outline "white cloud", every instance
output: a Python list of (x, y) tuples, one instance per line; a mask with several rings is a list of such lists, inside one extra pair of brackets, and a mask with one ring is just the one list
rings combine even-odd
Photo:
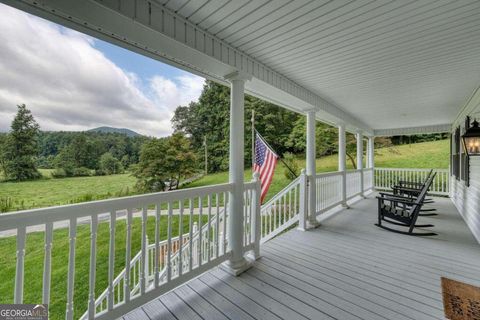
[(44, 130), (81, 130), (103, 125), (129, 128), (144, 134), (162, 136), (169, 134), (172, 130), (170, 120), (176, 107), (198, 99), (202, 89), (204, 80), (200, 77), (186, 73), (173, 79), (168, 79), (159, 75), (145, 81), (145, 86), (137, 75), (121, 69), (94, 47), (94, 38), (61, 27), (4, 5), (0, 4), (0, 83), (0, 131), (7, 131), (18, 104), (25, 103), (32, 112)]

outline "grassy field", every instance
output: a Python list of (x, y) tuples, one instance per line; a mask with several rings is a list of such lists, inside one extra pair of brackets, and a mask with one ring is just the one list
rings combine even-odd
[[(10, 197), (14, 199), (18, 208), (42, 207), (75, 202), (126, 195), (134, 190), (135, 178), (127, 174), (96, 177), (83, 177), (59, 179), (49, 179), (50, 170), (42, 171), (46, 178), (38, 181), (17, 183), (6, 182), (0, 183), (0, 197)], [(375, 161), (376, 167), (447, 168), (449, 161), (448, 150), (449, 144), (447, 140), (385, 148), (376, 150)], [(54, 243), (52, 257), (52, 301), (50, 305), (51, 319), (64, 319), (66, 298), (66, 281), (68, 254), (68, 235), (67, 229), (54, 230)], [(38, 303), (41, 299), (44, 233), (40, 231), (27, 236), (25, 271), (25, 303)], [(88, 225), (80, 225), (77, 230), (75, 288), (75, 317), (79, 316), (87, 309), (89, 257), (89, 241), (90, 233)], [(0, 281), (0, 303), (12, 303), (15, 273), (15, 237), (0, 238), (0, 268), (4, 281)], [(98, 233), (98, 241), (96, 295), (100, 294), (107, 286), (109, 228), (107, 223), (100, 223)], [(118, 220), (116, 229), (115, 274), (125, 267), (125, 220)], [(272, 197), (290, 182), (284, 175), (285, 167), (279, 162), (267, 198)], [(223, 172), (205, 176), (185, 187), (197, 187), (226, 182), (228, 181), (228, 172)], [(337, 155), (321, 158), (317, 160), (317, 172), (323, 172), (337, 170)], [(134, 218), (132, 256), (140, 249), (140, 220)], [(150, 239), (154, 239), (154, 219), (150, 217), (147, 223), (148, 235)], [(165, 238), (166, 221), (161, 221), (162, 240)], [(178, 218), (174, 218), (174, 235), (178, 234)], [(245, 181), (251, 180), (251, 169), (245, 171)], [(299, 158), (299, 167), (305, 167), (305, 161)], [(351, 162), (347, 162), (348, 167), (352, 168)]]
[[(449, 140), (441, 140), (439, 141), (427, 142), (408, 145), (394, 146), (375, 150), (375, 167), (408, 168), (448, 168), (449, 164)], [(291, 182), (285, 177), (285, 167), (280, 161), (276, 168), (274, 176), (272, 180), (272, 184), (267, 195), (267, 199), (272, 197)], [(188, 187), (196, 187), (220, 183), (224, 183), (228, 181), (228, 171), (209, 175), (188, 185)], [(336, 171), (338, 167), (338, 155), (332, 155), (317, 159), (316, 164), (317, 168), (317, 172), (323, 172)], [(251, 169), (245, 170), (245, 180), (249, 182), (252, 178)], [(299, 167), (305, 168), (305, 159), (298, 159)], [(351, 161), (347, 158), (347, 169), (353, 169)]]
[(133, 193), (136, 179), (129, 174), (118, 174), (118, 175), (83, 177), (55, 179), (47, 178), (35, 181), (19, 182), (0, 182), (0, 199), (10, 198), (12, 202), (12, 207), (9, 211), (74, 203), (115, 197), (128, 195)]

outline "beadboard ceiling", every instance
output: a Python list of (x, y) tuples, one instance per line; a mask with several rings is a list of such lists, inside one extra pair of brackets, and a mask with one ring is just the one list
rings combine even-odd
[(385, 1), (359, 0), (355, 1), (297, 0), (230, 0), (171, 0), (158, 2), (210, 33), (304, 87), (325, 98), (356, 117), (372, 128), (379, 129), (445, 124), (451, 123), (461, 107), (480, 82), (480, 1), (471, 0), (447, 1), (443, 0)]

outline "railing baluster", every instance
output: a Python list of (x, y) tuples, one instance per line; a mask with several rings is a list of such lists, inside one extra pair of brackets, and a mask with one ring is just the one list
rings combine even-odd
[(89, 294), (88, 301), (89, 299), (88, 308), (89, 319), (95, 319), (95, 290), (96, 268), (96, 241), (97, 237), (98, 215), (94, 213), (91, 217), (91, 227), (90, 234), (91, 238), (90, 243), (90, 257), (89, 280)]
[(167, 279), (168, 283), (171, 280), (172, 276), (172, 263), (171, 259), (172, 255), (172, 212), (173, 214), (172, 202), (168, 202), (168, 211), (167, 232), (167, 262), (166, 266), (167, 274)]
[(130, 295), (131, 291), (130, 286), (130, 280), (131, 270), (130, 266), (131, 254), (131, 245), (132, 213), (132, 209), (127, 209), (126, 230), (126, 249), (125, 260), (126, 258), (125, 272), (124, 289), (125, 303), (128, 303), (130, 300)]
[(141, 243), (141, 247), (140, 272), (140, 291), (142, 296), (145, 293), (146, 289), (146, 272), (145, 272), (147, 264), (147, 258), (146, 254), (147, 246), (147, 235), (146, 231), (147, 215), (147, 207), (143, 207), (142, 210), (142, 215), (141, 236), (142, 234)]
[(155, 288), (158, 288), (159, 284), (160, 262), (160, 229), (161, 207), (161, 203), (157, 203), (155, 207), (155, 247), (154, 268), (154, 284)]
[(198, 197), (199, 205), (199, 212), (198, 223), (199, 237), (198, 244), (199, 242), (198, 251), (198, 265), (199, 267), (202, 265), (203, 261), (202, 262), (203, 244), (203, 235), (202, 228), (203, 222), (202, 224), (203, 214), (203, 206), (202, 197)]
[[(227, 219), (229, 219), (227, 215), (227, 211), (229, 198), (228, 197), (228, 193), (224, 193), (224, 219), (222, 236), (223, 238), (223, 254), (225, 254), (227, 250), (226, 232), (227, 230)], [(230, 212), (228, 212), (228, 215), (230, 215)]]
[(180, 200), (179, 203), (179, 217), (178, 215), (179, 223), (178, 221), (179, 227), (179, 244), (178, 253), (179, 251), (178, 260), (178, 265), (179, 271), (178, 269), (178, 274), (180, 277), (183, 273), (183, 223), (183, 219), (184, 205), (183, 200)]
[(211, 223), (212, 203), (212, 194), (208, 194), (208, 209), (207, 230), (207, 245), (208, 243), (207, 252), (207, 259), (209, 263), (211, 259), (210, 245), (211, 243)]
[(220, 200), (219, 197), (219, 193), (216, 193), (216, 212), (215, 231), (215, 258), (219, 258), (220, 241), (219, 237), (220, 219), (220, 209), (219, 205)]
[(189, 200), (189, 217), (190, 215), (189, 224), (189, 271), (191, 271), (193, 267), (193, 240), (194, 242), (193, 235), (193, 218), (194, 220), (193, 213), (193, 200), (191, 197)]
[(14, 303), (19, 304), (23, 303), (23, 298), (24, 276), (24, 261), (25, 255), (26, 233), (26, 227), (21, 227), (17, 229), (17, 237), (16, 260), (16, 273), (15, 284)]
[(75, 252), (76, 232), (76, 228), (77, 222), (76, 218), (71, 218), (69, 225), (69, 256), (68, 265), (67, 288), (67, 296), (66, 315), (66, 319), (69, 320), (73, 319), (73, 304), (74, 288), (75, 266)]
[(45, 304), (50, 304), (50, 296), (51, 274), (51, 256), (52, 252), (53, 232), (53, 222), (49, 222), (46, 224), (45, 235), (44, 260), (43, 282), (43, 286), (42, 303)]
[(115, 241), (116, 219), (116, 211), (110, 211), (110, 232), (109, 249), (108, 272), (108, 280), (107, 307), (109, 311), (113, 310), (114, 302), (114, 290), (113, 283), (114, 279), (114, 275), (115, 245)]

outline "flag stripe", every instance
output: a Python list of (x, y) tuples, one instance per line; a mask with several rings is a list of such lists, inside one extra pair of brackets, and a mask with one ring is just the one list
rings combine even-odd
[(278, 157), (274, 151), (270, 149), (258, 132), (257, 131), (255, 142), (255, 159), (253, 167), (254, 171), (259, 173), (260, 177), (261, 185), (261, 201), (263, 201), (266, 195), (271, 184), (275, 168), (277, 163)]

